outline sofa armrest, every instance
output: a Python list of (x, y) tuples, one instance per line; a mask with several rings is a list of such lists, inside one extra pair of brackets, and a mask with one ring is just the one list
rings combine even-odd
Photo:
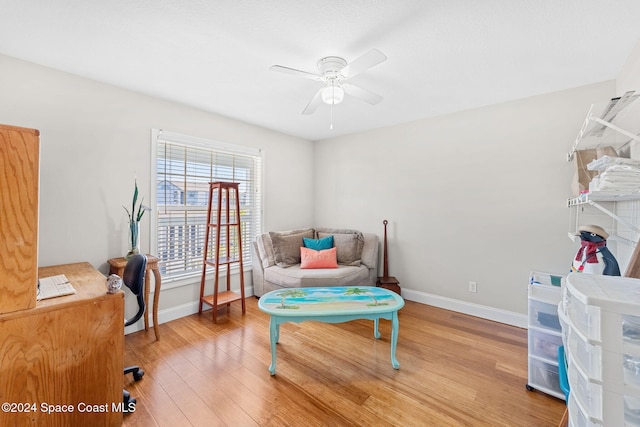
[(253, 290), (254, 296), (261, 297), (264, 293), (264, 270), (262, 261), (260, 257), (256, 242), (255, 241), (251, 243), (252, 274)]
[(362, 264), (366, 265), (369, 269), (373, 270), (377, 276), (378, 250), (379, 250), (378, 237), (375, 233), (363, 233), (364, 238), (364, 242), (361, 259)]

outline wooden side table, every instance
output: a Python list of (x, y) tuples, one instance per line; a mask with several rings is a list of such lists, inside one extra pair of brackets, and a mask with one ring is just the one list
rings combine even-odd
[(399, 281), (394, 277), (378, 277), (376, 284), (377, 287), (381, 287), (385, 289), (391, 290), (401, 296), (401, 289), (399, 285)]
[[(154, 296), (152, 309), (155, 335), (157, 340), (159, 340), (159, 328), (157, 316), (159, 297), (161, 286), (161, 276), (158, 264), (160, 258), (147, 254), (147, 263), (145, 277), (145, 284), (144, 295), (145, 307), (149, 308), (150, 280), (150, 271), (153, 273), (155, 280)], [(122, 278), (127, 261), (127, 260), (123, 257), (109, 259), (108, 261), (110, 268), (109, 274), (116, 274)], [(145, 310), (144, 318), (145, 332), (149, 329), (148, 309)]]

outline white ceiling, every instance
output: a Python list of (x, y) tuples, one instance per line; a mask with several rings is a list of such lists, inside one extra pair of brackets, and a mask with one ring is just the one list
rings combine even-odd
[[(627, 0), (211, 0), (0, 0), (0, 53), (161, 98), (167, 99), (306, 139), (318, 140), (612, 79), (616, 78), (640, 36), (640, 0)], [(333, 110), (334, 130), (329, 130), (330, 107), (322, 104), (312, 116), (300, 114), (322, 83), (268, 70), (274, 63), (317, 73), (316, 62), (324, 56), (340, 56), (350, 62), (374, 47), (385, 53), (388, 59), (350, 81), (385, 97), (375, 107), (349, 96)]]

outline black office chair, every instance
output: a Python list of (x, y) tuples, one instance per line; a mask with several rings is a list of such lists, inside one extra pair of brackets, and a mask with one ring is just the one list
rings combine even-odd
[[(135, 324), (145, 313), (144, 288), (147, 259), (145, 255), (141, 254), (136, 254), (129, 258), (124, 270), (123, 277), (123, 282), (137, 298), (138, 310), (136, 314), (129, 320), (125, 319), (124, 327)], [(132, 373), (135, 381), (139, 381), (144, 376), (144, 371), (138, 366), (133, 366), (124, 368), (124, 375)], [(136, 399), (131, 397), (128, 391), (124, 388), (123, 393), (123, 400), (125, 411), (129, 410), (129, 403), (136, 405)]]

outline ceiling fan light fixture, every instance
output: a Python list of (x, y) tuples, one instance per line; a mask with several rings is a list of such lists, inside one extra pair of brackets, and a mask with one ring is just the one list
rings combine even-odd
[(323, 89), (321, 94), (322, 100), (325, 104), (338, 104), (342, 102), (344, 98), (344, 90), (337, 86), (328, 86)]
[(345, 93), (373, 105), (382, 101), (383, 97), (346, 81), (364, 72), (387, 59), (383, 53), (376, 49), (372, 49), (349, 63), (343, 58), (335, 56), (324, 57), (318, 61), (317, 65), (319, 73), (312, 73), (280, 65), (271, 65), (270, 70), (297, 76), (324, 83), (325, 86), (317, 90), (302, 112), (303, 115), (313, 114), (322, 103), (332, 106), (341, 103), (344, 99)]

